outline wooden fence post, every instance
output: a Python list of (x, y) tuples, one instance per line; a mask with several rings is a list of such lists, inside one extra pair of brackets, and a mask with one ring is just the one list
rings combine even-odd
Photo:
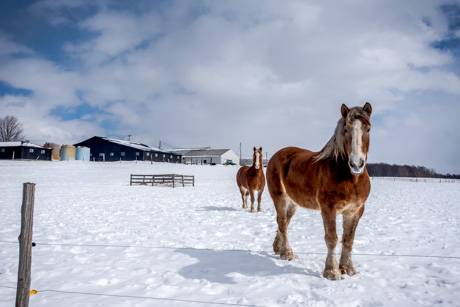
[(27, 307), (29, 304), (29, 296), (31, 280), (31, 258), (32, 242), (33, 220), (34, 199), (35, 187), (35, 183), (23, 183), (23, 200), (21, 210), (21, 232), (19, 238), (19, 260), (18, 277), (16, 299), (16, 307)]

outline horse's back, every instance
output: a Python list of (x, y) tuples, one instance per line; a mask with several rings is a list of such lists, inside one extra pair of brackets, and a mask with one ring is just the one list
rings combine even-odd
[(299, 187), (307, 180), (305, 171), (311, 167), (315, 153), (308, 150), (296, 147), (287, 147), (280, 150), (272, 156), (267, 167), (266, 177), (269, 191), (275, 203), (277, 199), (287, 196), (301, 203), (305, 203), (305, 206), (313, 209), (317, 207), (315, 203), (310, 204), (312, 201), (308, 195), (306, 199), (298, 199), (294, 195), (298, 193), (289, 193), (293, 190), (298, 190), (303, 188)]
[(268, 164), (267, 169), (267, 178), (272, 176), (273, 174), (280, 175), (284, 175), (288, 172), (292, 162), (297, 161), (308, 161), (312, 159), (315, 153), (311, 151), (304, 149), (296, 147), (285, 147), (274, 154), (271, 158)]

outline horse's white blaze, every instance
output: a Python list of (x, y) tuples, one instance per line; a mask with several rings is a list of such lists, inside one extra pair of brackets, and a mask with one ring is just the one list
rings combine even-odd
[(257, 150), (255, 153), (255, 168), (258, 169), (260, 168), (260, 159), (259, 161), (260, 154)]
[[(357, 168), (352, 167), (352, 172), (359, 174), (364, 170), (365, 160), (366, 162), (366, 157), (362, 149), (362, 137), (363, 133), (362, 128), (362, 122), (359, 120), (354, 120), (352, 128), (352, 141), (351, 143), (352, 147), (352, 151), (350, 157), (350, 161), (353, 165), (357, 167)], [(364, 164), (360, 167), (361, 161), (364, 161)]]

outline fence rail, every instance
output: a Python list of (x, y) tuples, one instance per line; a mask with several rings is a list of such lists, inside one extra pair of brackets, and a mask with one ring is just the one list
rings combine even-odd
[(184, 187), (188, 185), (194, 186), (195, 182), (195, 179), (193, 175), (168, 174), (167, 174), (130, 174), (130, 185), (149, 185), (153, 186), (158, 185), (169, 185), (173, 187), (180, 186)]

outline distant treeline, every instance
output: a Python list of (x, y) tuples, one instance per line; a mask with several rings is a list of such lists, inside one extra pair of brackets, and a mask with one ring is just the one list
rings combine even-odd
[(421, 166), (397, 165), (392, 165), (384, 163), (369, 163), (367, 166), (368, 171), (370, 176), (383, 177), (410, 177), (433, 178), (439, 178), (460, 179), (460, 174), (440, 174), (431, 169)]

